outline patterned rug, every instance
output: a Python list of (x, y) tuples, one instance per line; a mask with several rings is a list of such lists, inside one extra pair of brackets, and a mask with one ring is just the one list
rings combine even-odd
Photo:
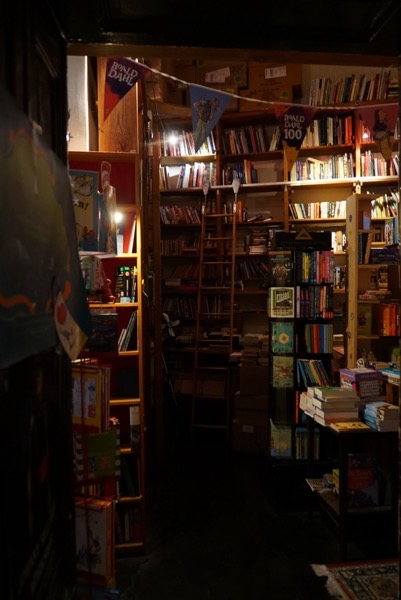
[(327, 576), (327, 581), (326, 586), (329, 593), (335, 598), (339, 600), (399, 600), (399, 564), (397, 560), (382, 560), (378, 561), (361, 562), (357, 563), (353, 562), (327, 565), (310, 565), (317, 576)]

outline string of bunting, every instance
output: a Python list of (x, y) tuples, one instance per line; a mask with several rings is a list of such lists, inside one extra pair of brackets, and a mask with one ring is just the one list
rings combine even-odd
[[(210, 133), (233, 98), (242, 98), (235, 94), (216, 90), (197, 84), (189, 83), (128, 58), (113, 57), (107, 60), (105, 80), (104, 115), (105, 121), (117, 104), (136, 83), (149, 71), (188, 86), (190, 90), (190, 101), (196, 153)], [(313, 121), (316, 111), (323, 108), (310, 105), (294, 104), (286, 102), (268, 101), (252, 98), (244, 98), (250, 102), (258, 102), (273, 106), (278, 123), (284, 151), (290, 170), (295, 162), (308, 128)], [(398, 103), (381, 104), (365, 106), (347, 107), (347, 110), (357, 110), (366, 127), (370, 130), (378, 150), (386, 160), (391, 160), (395, 128), (399, 110)], [(324, 110), (344, 110), (344, 107), (334, 106), (324, 106)]]

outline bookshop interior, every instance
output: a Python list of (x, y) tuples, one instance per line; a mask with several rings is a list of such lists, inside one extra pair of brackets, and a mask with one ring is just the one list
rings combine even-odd
[[(0, 173), (5, 213), (0, 225), (4, 258), (0, 267), (0, 395), (5, 412), (2, 459), (11, 488), (3, 493), (2, 532), (4, 551), (2, 574), (7, 600), (137, 600), (238, 599), (323, 600), (332, 598), (395, 599), (400, 597), (400, 299), (400, 32), (401, 10), (397, 1), (332, 3), (333, 18), (323, 15), (311, 1), (267, 8), (260, 19), (241, 5), (212, 8), (206, 23), (178, 2), (149, 6), (123, 1), (72, 3), (68, 9), (51, 0), (40, 0), (41, 14), (31, 15), (28, 0), (11, 7), (13, 27), (1, 23), (0, 99), (2, 110)], [(368, 569), (362, 588), (347, 595), (318, 574), (318, 568), (337, 564)]]

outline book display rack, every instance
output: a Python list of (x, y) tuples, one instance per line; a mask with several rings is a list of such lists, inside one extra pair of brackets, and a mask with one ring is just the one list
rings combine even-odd
[(269, 394), (269, 418), (276, 428), (290, 428), (292, 440), (290, 458), (293, 460), (306, 459), (306, 453), (299, 450), (306, 447), (297, 433), (297, 427), (305, 427), (299, 405), (299, 398), (302, 390), (315, 385), (329, 385), (331, 381), (331, 362), (333, 342), (333, 264), (331, 246), (331, 237), (329, 232), (295, 233), (278, 232), (273, 240), (274, 249), (268, 252), (271, 283), (268, 306), (270, 347), (269, 356), (270, 383)]

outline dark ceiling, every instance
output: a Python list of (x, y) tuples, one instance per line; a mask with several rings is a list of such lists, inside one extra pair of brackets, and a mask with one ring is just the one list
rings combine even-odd
[(244, 51), (244, 58), (262, 56), (269, 52), (349, 55), (382, 58), (400, 56), (401, 20), (401, 0), (332, 0), (319, 2), (315, 0), (265, 2), (261, 7), (254, 1), (251, 5), (245, 0), (218, 1), (207, 3), (192, 3), (181, 0), (94, 0), (78, 1), (48, 0), (56, 13), (71, 48), (76, 51), (82, 44), (92, 45), (103, 53), (113, 53), (113, 45), (134, 46), (158, 46), (170, 53), (179, 49), (181, 53), (186, 49), (189, 54), (206, 49), (235, 49)]

